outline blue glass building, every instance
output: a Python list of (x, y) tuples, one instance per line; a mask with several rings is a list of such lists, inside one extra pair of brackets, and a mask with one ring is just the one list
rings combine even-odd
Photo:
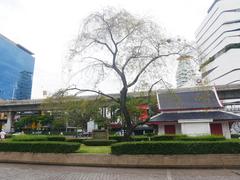
[(20, 45), (15, 43), (4, 36), (0, 34), (0, 99), (8, 100), (11, 99), (19, 99), (17, 100), (26, 99), (30, 99), (31, 97), (32, 83), (33, 72), (34, 68), (34, 64), (35, 58), (33, 57), (33, 53), (28, 50)]

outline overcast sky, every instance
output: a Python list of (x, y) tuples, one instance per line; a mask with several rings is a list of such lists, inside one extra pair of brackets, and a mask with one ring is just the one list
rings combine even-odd
[(47, 90), (50, 94), (63, 86), (62, 73), (62, 65), (67, 52), (68, 47), (71, 41), (76, 35), (83, 19), (92, 12), (99, 10), (106, 7), (124, 8), (130, 12), (136, 15), (150, 18), (160, 25), (165, 28), (168, 33), (172, 35), (178, 35), (189, 40), (194, 40), (194, 33), (207, 14), (207, 11), (214, 0), (0, 0), (0, 33), (17, 43), (22, 45), (34, 53), (36, 58), (33, 82), (33, 87), (32, 98), (42, 98), (42, 90)]

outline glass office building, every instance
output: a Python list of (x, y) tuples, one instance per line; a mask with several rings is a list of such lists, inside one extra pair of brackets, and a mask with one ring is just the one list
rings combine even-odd
[(21, 100), (22, 99), (31, 99), (32, 81), (34, 66), (34, 62), (35, 60), (33, 56), (33, 53), (28, 50), (20, 45), (15, 43), (4, 36), (0, 34), (0, 99), (8, 100), (13, 99)]

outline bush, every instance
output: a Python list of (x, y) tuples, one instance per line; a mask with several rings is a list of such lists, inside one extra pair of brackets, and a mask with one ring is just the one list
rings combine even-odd
[(179, 135), (166, 135), (154, 136), (150, 139), (153, 141), (174, 141), (172, 140), (177, 141), (175, 140), (180, 141), (220, 141), (225, 140), (225, 137), (223, 136), (215, 136), (211, 135), (205, 136), (190, 136), (178, 134)]
[(89, 140), (84, 140), (83, 143), (84, 144), (88, 146), (110, 146), (112, 144), (118, 142), (115, 140), (96, 140), (93, 139)]
[(15, 141), (65, 141), (65, 137), (63, 136), (54, 136), (38, 135), (16, 135), (18, 136), (13, 136), (12, 140)]
[(140, 135), (136, 136), (130, 136), (127, 140), (126, 137), (122, 136), (110, 136), (109, 139), (112, 140), (116, 140), (118, 142), (122, 142), (137, 141), (149, 141), (149, 137), (143, 135)]
[(158, 141), (152, 142), (126, 142), (113, 144), (111, 148), (113, 154), (170, 154), (168, 155), (175, 154), (227, 154), (240, 153), (240, 141), (228, 140), (230, 141), (194, 141), (196, 142), (188, 141), (161, 141), (163, 142)]
[(223, 136), (215, 136), (209, 135), (211, 136), (203, 136), (189, 137), (190, 136), (184, 137), (176, 137), (176, 140), (191, 141), (221, 141), (225, 140), (225, 137)]
[(15, 141), (47, 141), (47, 136), (41, 135), (16, 135), (18, 136), (13, 136), (12, 140)]
[(69, 142), (83, 143), (84, 140), (88, 140), (87, 139), (73, 138), (67, 138), (66, 141)]
[(180, 135), (182, 134), (177, 135), (173, 134), (174, 135), (160, 135), (151, 137), (151, 140), (154, 141), (165, 141), (176, 140), (178, 138), (183, 138), (188, 136), (184, 135)]
[(6, 138), (12, 138), (14, 136), (11, 134), (6, 134)]
[(156, 133), (146, 133), (145, 136), (150, 137), (152, 137), (156, 135)]
[(47, 136), (47, 141), (64, 141), (67, 139), (63, 136)]
[(131, 140), (134, 141), (149, 141), (149, 137), (145, 136), (141, 135), (143, 136), (138, 135), (140, 136), (131, 136)]
[[(125, 137), (123, 136), (109, 136), (109, 140), (114, 140), (118, 142), (126, 142), (127, 141)], [(130, 136), (128, 141), (131, 141), (131, 137)]]
[(58, 142), (43, 142), (45, 141), (37, 142), (16, 142), (13, 141), (9, 142), (0, 142), (0, 151), (3, 152), (23, 152), (42, 153), (72, 153), (76, 151), (80, 148), (80, 144), (76, 143)]
[(233, 134), (232, 133), (231, 138), (238, 138), (236, 139), (240, 138), (240, 134)]

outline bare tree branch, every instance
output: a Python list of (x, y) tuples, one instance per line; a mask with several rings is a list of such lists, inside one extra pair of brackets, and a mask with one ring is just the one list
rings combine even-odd
[(142, 74), (152, 63), (158, 59), (163, 57), (167, 57), (172, 55), (176, 55), (180, 53), (178, 52), (176, 53), (172, 53), (161, 55), (158, 56), (153, 58), (141, 69), (132, 82), (128, 84), (128, 87), (130, 87), (134, 85), (138, 80), (139, 78)]
[(161, 78), (161, 79), (157, 81), (152, 84), (148, 91), (148, 97), (150, 97), (150, 95), (154, 86), (160, 82), (164, 80)]
[(135, 58), (143, 58), (143, 56), (140, 56), (140, 51), (142, 47), (142, 45), (145, 39), (143, 39), (140, 43), (140, 44), (137, 48), (137, 52), (134, 53), (134, 51), (131, 56), (127, 58), (125, 62), (122, 67), (122, 70), (123, 72), (130, 61), (131, 60)]
[(133, 31), (128, 32), (128, 34), (120, 40), (117, 42), (116, 43), (117, 45), (120, 44), (131, 35), (132, 35), (137, 28), (138, 25), (137, 25), (131, 30)]
[(112, 68), (112, 65), (111, 65), (107, 63), (105, 63), (107, 62), (103, 60), (98, 58), (89, 56), (90, 57), (83, 57), (83, 59), (92, 59), (101, 63), (106, 67), (108, 68)]
[(113, 51), (108, 44), (100, 41), (96, 39), (94, 41), (99, 44), (106, 46), (109, 51), (113, 54), (115, 53)]

